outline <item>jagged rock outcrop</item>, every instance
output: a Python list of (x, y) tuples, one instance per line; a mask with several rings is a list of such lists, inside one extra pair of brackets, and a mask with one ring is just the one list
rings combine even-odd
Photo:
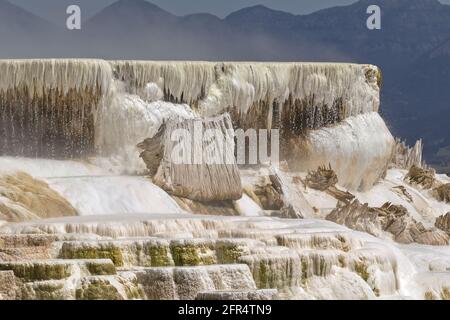
[(324, 191), (331, 187), (336, 185), (338, 182), (338, 177), (332, 169), (330, 164), (328, 168), (324, 166), (320, 166), (317, 171), (309, 171), (305, 179), (305, 184), (309, 187), (317, 190)]
[(402, 243), (411, 243), (415, 242), (430, 245), (448, 245), (450, 240), (449, 236), (440, 230), (436, 229), (426, 229), (423, 225), (412, 218), (408, 213), (406, 208), (388, 203), (379, 208), (375, 208), (371, 207), (367, 204), (362, 204), (357, 199), (343, 206), (335, 208), (325, 219), (347, 226), (352, 229), (369, 233), (378, 237), (382, 236), (383, 231), (391, 233), (396, 241)]
[(422, 187), (426, 189), (432, 189), (431, 193), (437, 200), (445, 202), (450, 203), (450, 183), (444, 184), (437, 180), (436, 178), (434, 169), (426, 169), (420, 168), (416, 166), (412, 166), (409, 171), (405, 178), (405, 180), (412, 184), (420, 185)]
[(406, 186), (397, 186), (390, 189), (393, 191), (409, 202), (413, 202), (414, 200), (412, 196), (405, 187)]
[(407, 146), (405, 142), (400, 140), (401, 139), (396, 139), (396, 143), (391, 166), (397, 168), (409, 170), (413, 166), (420, 168), (425, 168), (427, 167), (424, 162), (423, 157), (423, 144), (422, 140), (418, 140), (414, 146), (412, 147)]
[(335, 186), (338, 182), (338, 178), (336, 174), (329, 164), (329, 167), (321, 166), (315, 171), (309, 171), (306, 177), (304, 182), (307, 187), (317, 190), (326, 192), (341, 202), (348, 203), (356, 197), (349, 192), (341, 190)]
[(405, 180), (410, 183), (422, 186), (424, 188), (428, 189), (433, 188), (436, 184), (435, 171), (432, 169), (426, 169), (413, 165), (409, 170), (408, 174), (405, 176)]
[(450, 235), (450, 212), (437, 218), (435, 224), (436, 227), (444, 231), (448, 234)]

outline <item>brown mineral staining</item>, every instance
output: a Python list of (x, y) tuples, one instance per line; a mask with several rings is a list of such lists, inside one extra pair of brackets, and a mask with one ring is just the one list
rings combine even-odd
[(65, 216), (77, 216), (77, 211), (73, 206), (58, 193), (50, 188), (47, 183), (36, 179), (25, 173), (19, 172), (20, 173), (9, 174), (4, 176), (0, 176), (0, 196), (7, 200), (0, 203), (0, 218), (9, 221), (14, 222), (38, 219), (43, 218), (49, 218)]

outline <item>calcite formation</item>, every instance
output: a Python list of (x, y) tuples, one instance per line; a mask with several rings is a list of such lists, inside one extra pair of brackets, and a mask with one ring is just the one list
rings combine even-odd
[[(173, 119), (168, 121), (164, 127), (163, 138), (158, 133), (155, 138), (144, 142), (141, 146), (146, 147), (144, 156), (150, 152), (155, 155), (161, 153), (161, 158), (159, 164), (154, 163), (159, 159), (147, 159), (147, 167), (154, 171), (153, 167), (158, 167), (153, 177), (154, 183), (173, 195), (190, 199), (196, 201), (214, 201), (237, 200), (242, 197), (241, 179), (234, 155), (235, 146), (234, 141), (234, 132), (231, 120), (228, 114), (216, 118), (194, 119)], [(203, 138), (205, 132), (211, 132), (215, 135), (207, 139)], [(157, 150), (156, 144), (161, 144), (161, 150)], [(182, 136), (173, 137), (178, 133), (182, 133)]]
[[(140, 142), (156, 133), (164, 119), (175, 113), (189, 118), (193, 116), (210, 117), (230, 112), (234, 128), (249, 129), (280, 129), (281, 157), (293, 166), (305, 171), (330, 163), (345, 187), (366, 189), (373, 185), (383, 174), (393, 153), (394, 139), (378, 114), (379, 104), (379, 68), (370, 65), (314, 63), (198, 62), (120, 61), (88, 60), (2, 60), (0, 64), (0, 101), (2, 137), (0, 143), (5, 154), (34, 157), (81, 158), (98, 155), (116, 157), (121, 151), (124, 165), (130, 165), (130, 151)], [(352, 160), (355, 171), (345, 165), (342, 156)], [(170, 111), (160, 108), (162, 100)], [(355, 138), (351, 141), (340, 143), (350, 136)], [(306, 154), (306, 158), (299, 159), (298, 154)], [(339, 144), (341, 149), (332, 146)]]
[[(87, 60), (0, 60), (0, 290), (0, 299), (124, 300), (129, 299), (240, 299), (449, 299), (450, 263), (448, 224), (448, 177), (437, 174), (422, 162), (422, 142), (411, 148), (395, 140), (378, 112), (381, 72), (372, 65), (299, 63), (119, 61)], [(237, 164), (233, 133), (241, 129), (269, 130), (268, 150), (279, 136), (280, 156), (273, 162)], [(195, 151), (210, 147), (212, 141), (169, 139), (176, 130), (181, 130), (186, 138), (197, 129), (215, 129), (229, 146), (218, 162), (216, 154)], [(191, 144), (194, 151), (179, 164), (172, 161), (172, 151)]]
[(18, 156), (41, 157), (77, 157), (90, 155), (94, 152), (95, 134), (94, 126), (96, 110), (100, 109), (103, 102), (103, 97), (108, 95), (112, 82), (112, 71), (107, 61), (72, 59), (74, 60), (0, 60), (0, 125), (2, 136), (0, 144), (2, 153)]
[[(141, 220), (133, 220), (134, 227), (124, 228), (113, 221), (101, 223), (102, 229), (97, 228), (90, 222), (64, 223), (64, 229), (58, 228), (58, 222), (40, 224), (12, 225), (7, 229), (1, 229), (8, 246), (26, 246), (32, 248), (36, 245), (44, 245), (50, 248), (49, 259), (35, 260), (22, 256), (18, 261), (0, 262), (0, 270), (11, 270), (18, 287), (15, 292), (25, 299), (211, 299), (218, 296), (227, 299), (271, 299), (277, 297), (293, 297), (300, 291), (312, 298), (316, 295), (309, 286), (315, 278), (333, 276), (343, 268), (350, 270), (351, 276), (370, 288), (373, 296), (392, 292), (371, 276), (383, 272), (388, 277), (395, 277), (395, 264), (384, 257), (384, 252), (366, 248), (366, 240), (354, 237), (345, 229), (324, 233), (324, 229), (332, 226), (313, 227), (290, 220), (283, 221), (271, 218), (248, 219), (240, 218), (215, 218), (188, 216), (180, 219), (181, 224), (172, 218)], [(82, 229), (93, 235), (101, 233), (101, 239), (84, 241), (77, 231)], [(149, 226), (153, 224), (159, 229), (140, 228), (144, 233), (136, 237), (137, 226)], [(24, 230), (42, 230), (38, 234), (20, 235)], [(161, 233), (163, 227), (170, 235)], [(116, 233), (120, 228), (124, 233)]]

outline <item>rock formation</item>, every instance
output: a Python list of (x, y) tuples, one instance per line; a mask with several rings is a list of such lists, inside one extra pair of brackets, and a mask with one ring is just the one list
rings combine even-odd
[(356, 197), (347, 191), (341, 190), (335, 186), (338, 182), (338, 178), (336, 174), (331, 167), (320, 166), (317, 171), (309, 171), (305, 179), (305, 185), (310, 188), (328, 193), (329, 194), (338, 200), (342, 202), (347, 203), (353, 200)]
[(435, 175), (435, 171), (432, 169), (424, 169), (414, 166), (412, 166), (409, 171), (405, 178), (409, 183), (413, 184), (417, 184), (426, 189), (432, 189), (431, 193), (437, 200), (449, 203), (450, 201), (450, 183), (442, 183), (436, 179)]
[(430, 245), (448, 245), (450, 239), (448, 235), (441, 231), (436, 229), (427, 229), (420, 223), (419, 223), (409, 215), (407, 209), (402, 206), (394, 205), (387, 203), (379, 208), (370, 207), (366, 204), (362, 204), (357, 200), (354, 201), (332, 211), (326, 218), (327, 220), (342, 224), (359, 231), (367, 232), (376, 236), (382, 236), (383, 231), (391, 233), (396, 241), (402, 243), (411, 243), (415, 242)]
[(412, 184), (420, 185), (424, 188), (428, 189), (432, 188), (436, 185), (435, 172), (433, 169), (424, 169), (420, 167), (414, 166), (412, 166), (409, 170), (408, 174), (406, 175), (405, 180)]
[[(154, 183), (173, 195), (197, 201), (214, 201), (237, 200), (242, 197), (241, 179), (234, 155), (234, 134), (230, 116), (226, 114), (220, 117), (203, 119), (183, 120), (175, 119), (168, 122), (153, 139), (148, 139), (139, 145), (145, 150), (142, 155), (152, 174), (158, 168), (153, 178)], [(204, 140), (203, 133), (209, 131), (215, 134), (212, 140)], [(182, 131), (183, 136), (174, 141), (174, 135)], [(152, 159), (148, 154), (152, 154)]]

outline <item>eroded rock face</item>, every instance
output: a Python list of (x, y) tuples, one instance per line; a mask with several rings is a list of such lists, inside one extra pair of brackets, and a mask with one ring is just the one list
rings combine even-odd
[(394, 167), (408, 170), (413, 166), (420, 168), (426, 167), (423, 160), (423, 144), (422, 140), (418, 140), (413, 147), (409, 147), (405, 142), (400, 140), (401, 139), (396, 139), (395, 149), (391, 165)]
[(448, 235), (437, 229), (427, 229), (420, 223), (414, 220), (409, 214), (406, 208), (388, 203), (384, 204), (381, 208), (373, 208), (368, 206), (368, 204), (361, 204), (358, 200), (354, 200), (353, 202), (333, 210), (325, 219), (344, 225), (352, 229), (369, 233), (375, 236), (381, 236), (383, 231), (391, 233), (396, 241), (402, 243), (418, 243), (430, 245), (448, 245), (450, 240)]
[(326, 217), (327, 220), (335, 222), (339, 224), (345, 225), (350, 228), (353, 229), (369, 233), (378, 237), (383, 229), (382, 226), (382, 222), (378, 215), (378, 212), (372, 208), (369, 207), (368, 204), (362, 204), (357, 200), (356, 200), (346, 205), (335, 209)]

